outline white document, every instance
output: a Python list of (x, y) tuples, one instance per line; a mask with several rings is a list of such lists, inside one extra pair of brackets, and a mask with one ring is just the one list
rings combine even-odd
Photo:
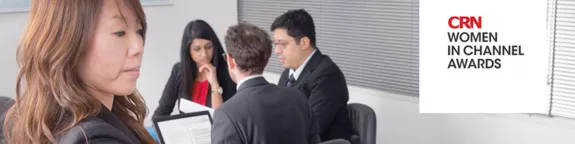
[(209, 117), (206, 115), (201, 115), (197, 116), (158, 122), (158, 126), (165, 144), (211, 144), (211, 123)]
[(186, 99), (180, 98), (180, 108), (179, 106), (181, 112), (187, 113), (203, 111), (209, 111), (211, 116), (213, 117), (213, 115), (214, 109), (210, 108), (194, 102)]

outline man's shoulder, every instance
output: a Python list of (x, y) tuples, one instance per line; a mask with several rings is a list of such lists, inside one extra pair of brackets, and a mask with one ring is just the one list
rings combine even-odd
[(267, 84), (260, 88), (264, 89), (260, 95), (264, 96), (269, 95), (303, 95), (301, 92), (296, 89), (292, 88), (285, 87), (283, 86), (279, 86), (275, 84), (270, 84), (272, 83), (268, 84)]
[(309, 79), (305, 80), (308, 82), (316, 82), (317, 79), (328, 78), (336, 78), (338, 79), (343, 78), (343, 73), (337, 64), (327, 55), (321, 55), (321, 59), (316, 59), (314, 60), (318, 60), (316, 67), (314, 67)]
[(269, 83), (269, 84), (246, 88), (245, 90), (239, 91), (230, 99), (220, 106), (221, 109), (225, 111), (239, 111), (238, 107), (249, 107), (250, 105), (254, 105), (261, 101), (265, 101), (272, 96), (275, 98), (282, 98), (283, 96), (304, 95), (296, 89), (284, 87)]
[(244, 90), (238, 91), (236, 93), (232, 98), (225, 102), (228, 103), (240, 103), (253, 101), (253, 99), (260, 99), (261, 96), (270, 94), (268, 93), (278, 91), (276, 92), (292, 91), (289, 89), (280, 87), (274, 84), (270, 83), (262, 85), (261, 85), (245, 88)]
[(329, 70), (330, 71), (340, 71), (339, 67), (329, 56), (324, 54), (325, 55), (321, 55), (321, 58), (316, 60), (319, 60), (318, 64), (316, 68), (316, 70), (325, 71)]
[(288, 95), (304, 95), (301, 92), (296, 89), (292, 88), (285, 87), (274, 85), (274, 87), (273, 88), (276, 93)]

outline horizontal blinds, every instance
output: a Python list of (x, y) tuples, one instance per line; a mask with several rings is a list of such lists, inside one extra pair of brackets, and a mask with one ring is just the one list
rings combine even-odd
[[(317, 46), (323, 53), (330, 56), (343, 71), (349, 84), (413, 96), (418, 96), (419, 69), (419, 4), (418, 0), (391, 0), (369, 1), (334, 1), (316, 0), (282, 1), (238, 0), (238, 20), (249, 22), (267, 31), (275, 18), (288, 10), (304, 8), (313, 16), (316, 27)], [(275, 53), (271, 59), (266, 70), (273, 72), (282, 72), (283, 70)]]
[(551, 57), (552, 62), (551, 68), (551, 105), (550, 114), (553, 115), (575, 118), (575, 0), (551, 0), (549, 7), (549, 12), (548, 16), (551, 25), (549, 26), (552, 32), (550, 40), (552, 50)]

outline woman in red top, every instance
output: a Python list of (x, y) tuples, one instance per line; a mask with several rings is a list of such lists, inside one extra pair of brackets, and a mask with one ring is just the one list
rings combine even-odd
[(181, 61), (174, 65), (169, 79), (166, 85), (158, 106), (154, 113), (153, 117), (162, 116), (171, 114), (174, 107), (181, 97), (182, 98), (213, 108), (216, 108), (235, 94), (236, 90), (236, 85), (229, 76), (226, 63), (223, 58), (224, 50), (214, 31), (209, 24), (202, 20), (195, 20), (188, 23), (184, 31), (181, 49)]

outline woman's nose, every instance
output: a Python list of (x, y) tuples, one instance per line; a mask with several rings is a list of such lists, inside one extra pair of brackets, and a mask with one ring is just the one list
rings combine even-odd
[(200, 56), (203, 58), (205, 58), (207, 54), (207, 51), (206, 50), (202, 48), (200, 52)]

